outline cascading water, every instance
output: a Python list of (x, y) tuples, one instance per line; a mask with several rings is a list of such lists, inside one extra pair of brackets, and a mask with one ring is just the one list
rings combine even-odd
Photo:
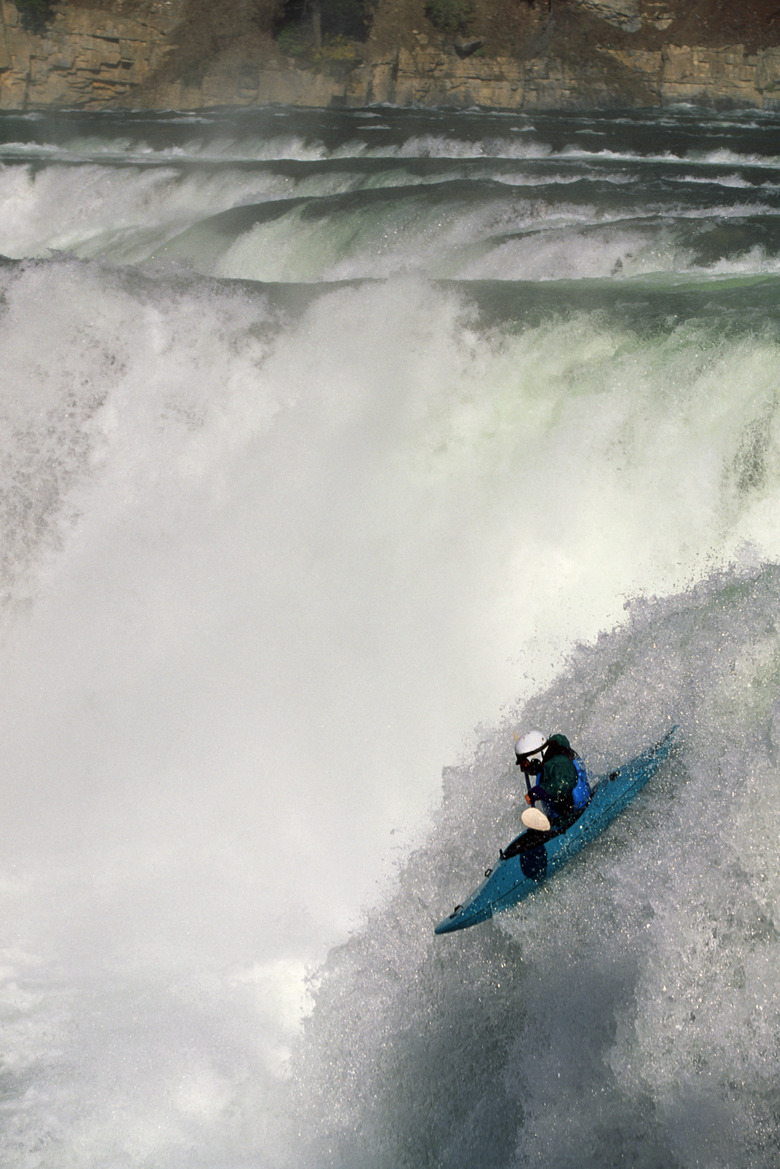
[[(773, 114), (507, 115), (376, 110), (351, 112), (256, 111), (199, 115), (1, 115), (0, 181), (2, 644), (6, 697), (0, 709), (4, 802), (0, 834), (1, 1165), (10, 1169), (244, 1169), (569, 1166), (774, 1167), (778, 1151), (778, 858), (780, 459), (778, 307), (780, 166)], [(433, 925), (469, 892), (517, 828), (520, 795), (511, 764), (514, 727), (563, 729), (598, 774), (642, 749), (675, 722), (682, 730), (675, 758), (611, 831), (521, 909), (462, 934), (433, 938)]]

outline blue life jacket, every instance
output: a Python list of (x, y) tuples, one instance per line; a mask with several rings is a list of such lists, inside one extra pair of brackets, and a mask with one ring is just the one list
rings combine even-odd
[(574, 758), (573, 762), (577, 773), (577, 782), (572, 793), (572, 797), (575, 809), (580, 810), (584, 808), (590, 800), (592, 792), (589, 783), (585, 766), (579, 758)]

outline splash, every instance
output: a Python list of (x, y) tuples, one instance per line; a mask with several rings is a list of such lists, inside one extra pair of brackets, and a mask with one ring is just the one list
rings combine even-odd
[[(625, 118), (607, 132), (601, 119), (519, 121), (465, 114), (454, 128), (401, 110), (370, 117), (280, 112), (253, 126), (237, 117), (17, 119), (0, 183), (9, 212), (0, 277), (0, 433), (4, 816), (0, 826), (4, 1160), (10, 1169), (359, 1165), (460, 1165), (552, 1164), (681, 1164), (771, 1164), (775, 946), (776, 568), (780, 544), (773, 134), (754, 120), (735, 127), (723, 120)], [(684, 728), (684, 747), (651, 793), (544, 898), (447, 949), (430, 932), (516, 830), (517, 798), (506, 764), (512, 728), (528, 722), (567, 730), (597, 772), (637, 752), (673, 720)]]
[[(489, 1164), (599, 1165), (630, 1157), (633, 1164), (773, 1165), (777, 1135), (775, 1096), (778, 934), (776, 909), (780, 872), (776, 857), (780, 654), (776, 616), (780, 577), (774, 567), (745, 576), (728, 573), (677, 598), (635, 606), (628, 627), (577, 653), (556, 683), (486, 735), (473, 757), (445, 773), (444, 799), (428, 840), (401, 869), (397, 894), (349, 943), (332, 953), (316, 980), (316, 1009), (308, 1020), (294, 1065), (300, 1122), (308, 1135), (307, 1164), (358, 1165), (367, 1146), (375, 1166), (434, 1164), (458, 1167)], [(512, 725), (566, 726), (594, 767), (608, 769), (657, 736), (672, 717), (682, 719), (684, 742), (668, 766), (609, 833), (522, 908), (462, 934), (435, 938), (430, 930), (440, 911), (476, 883), (481, 869), (517, 830), (519, 792), (509, 757)]]

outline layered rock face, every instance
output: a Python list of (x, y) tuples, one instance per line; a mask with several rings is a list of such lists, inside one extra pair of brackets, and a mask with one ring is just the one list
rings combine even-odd
[(401, 49), (394, 62), (370, 67), (367, 80), (362, 73), (355, 77), (346, 95), (352, 100), (369, 93), (374, 100), (462, 107), (473, 105), (507, 108), (569, 108), (618, 105), (658, 106), (683, 102), (773, 108), (780, 98), (780, 48), (771, 48), (749, 55), (741, 45), (721, 48), (670, 45), (658, 50), (601, 49), (598, 61), (576, 63), (548, 56), (519, 61), (507, 58), (461, 60), (423, 48), (418, 52)]
[(0, 0), (0, 108), (31, 108), (55, 105), (94, 106), (131, 102), (131, 96), (159, 67), (168, 49), (169, 39), (179, 21), (180, 13), (164, 0), (149, 5), (136, 16), (113, 14), (103, 9), (62, 5), (47, 30), (39, 34), (25, 30), (14, 0)]
[[(210, 37), (208, 7), (193, 8), (190, 0), (126, 0), (108, 5), (97, 0), (61, 0), (43, 32), (26, 30), (15, 0), (0, 0), (0, 108), (86, 107), (187, 108), (278, 103), (312, 106), (382, 102), (460, 107), (475, 106), (528, 109), (631, 105), (652, 106), (684, 102), (775, 108), (780, 105), (780, 46), (771, 21), (763, 28), (756, 3), (745, 43), (728, 43), (729, 27), (719, 29), (702, 17), (697, 27), (687, 0), (513, 0), (527, 22), (503, 37), (500, 25), (503, 10), (484, 0), (478, 14), (491, 35), (469, 41), (441, 33), (426, 18), (422, 0), (402, 8), (393, 0), (379, 0), (374, 33), (345, 60), (324, 56), (306, 66), (283, 52), (267, 26), (247, 24)], [(184, 51), (195, 19), (203, 25), (194, 41), (201, 49)]]

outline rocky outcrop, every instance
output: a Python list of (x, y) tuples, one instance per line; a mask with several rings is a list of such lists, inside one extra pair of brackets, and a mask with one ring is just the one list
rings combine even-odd
[(710, 104), (775, 108), (780, 98), (780, 48), (771, 48), (749, 55), (741, 45), (720, 48), (669, 45), (655, 52), (629, 50), (605, 50), (626, 73), (642, 83), (654, 97), (652, 104), (666, 105), (679, 103)]
[(536, 19), (539, 33), (527, 52), (501, 53), (495, 37), (487, 53), (481, 40), (450, 42), (434, 30), (406, 29), (396, 43), (367, 43), (357, 61), (321, 61), (307, 70), (283, 54), (267, 32), (222, 43), (195, 68), (182, 66), (180, 29), (188, 14), (187, 0), (126, 0), (106, 8), (86, 6), (88, 0), (61, 0), (49, 29), (39, 36), (23, 29), (14, 0), (0, 0), (0, 108), (42, 108), (46, 106), (180, 108), (280, 103), (305, 106), (360, 105), (381, 102), (459, 107), (478, 106), (527, 109), (630, 105), (651, 106), (682, 102), (780, 108), (780, 47), (664, 42), (665, 30), (675, 22), (675, 0), (568, 0), (575, 5), (579, 41), (550, 35), (555, 16), (540, 5)]
[(92, 106), (132, 104), (132, 96), (161, 63), (169, 49), (169, 38), (178, 21), (178, 13), (164, 0), (150, 4), (137, 16), (114, 15), (99, 9), (66, 6), (57, 15), (50, 28), (40, 35), (27, 32), (23, 27), (16, 5), (10, 0), (0, 0), (0, 108), (30, 108), (58, 105)]
[(640, 30), (642, 22), (639, 0), (582, 0), (581, 7), (587, 12), (627, 32), (636, 32)]
[(143, 102), (167, 108), (194, 108), (213, 105), (281, 103), (308, 106), (342, 105), (361, 106), (376, 102), (460, 108), (471, 107), (539, 109), (605, 107), (620, 105), (659, 106), (683, 102), (772, 108), (780, 105), (780, 47), (747, 54), (742, 46), (719, 48), (668, 46), (658, 50), (602, 49), (588, 62), (574, 64), (551, 54), (522, 60), (505, 57), (460, 56), (453, 50), (431, 46), (422, 35), (416, 49), (399, 48), (385, 58), (358, 65), (345, 76), (296, 69), (276, 59), (261, 67), (238, 69), (238, 62), (222, 58), (194, 90), (177, 82), (159, 85), (142, 93)]
[(355, 72), (345, 96), (349, 104), (362, 104), (365, 100), (389, 102), (401, 105), (424, 105), (465, 108), (471, 106), (499, 108), (565, 108), (575, 106), (614, 104), (614, 91), (604, 73), (597, 65), (591, 68), (573, 71), (568, 64), (554, 57), (533, 58), (521, 61), (509, 58), (460, 58), (455, 54), (422, 46), (415, 50), (400, 49), (392, 61), (373, 64)]
[(571, 64), (556, 58), (463, 60), (425, 50), (415, 53), (400, 51), (395, 69), (373, 67), (368, 86), (365, 81), (347, 96), (358, 102), (370, 93), (375, 100), (463, 107), (471, 105), (512, 108), (571, 108), (620, 104), (656, 106), (683, 102), (768, 107), (780, 104), (780, 47), (748, 55), (741, 45), (719, 49), (670, 45), (655, 51), (623, 49), (601, 50), (594, 60), (573, 70)]

